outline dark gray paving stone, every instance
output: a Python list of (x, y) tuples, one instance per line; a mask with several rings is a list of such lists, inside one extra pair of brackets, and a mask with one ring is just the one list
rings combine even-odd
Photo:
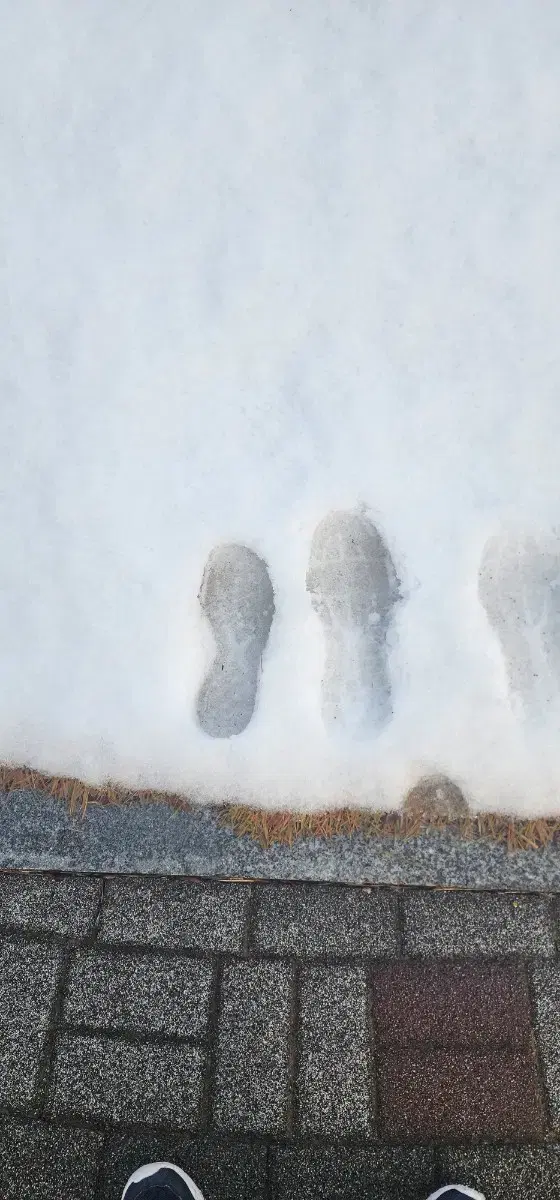
[(375, 889), (337, 888), (303, 885), (265, 885), (257, 888), (257, 906), (254, 936), (255, 945), (260, 951), (307, 956), (328, 954), (339, 955), (391, 956), (397, 954), (396, 911), (396, 897), (393, 893)]
[(481, 894), (461, 892), (415, 892), (404, 895), (404, 954), (428, 956), (448, 956), (505, 955), (514, 954), (551, 956), (555, 953), (553, 925), (549, 899), (532, 896)]
[(552, 1119), (556, 1128), (560, 1128), (560, 964), (556, 962), (541, 962), (532, 964), (532, 976), (535, 1000), (536, 1022), (536, 1030), (543, 1063)]
[(0, 945), (0, 1103), (18, 1107), (29, 1103), (33, 1100), (47, 1028), (59, 975), (61, 957), (59, 948), (4, 940)]
[(188, 1141), (163, 1137), (132, 1137), (114, 1136), (107, 1147), (103, 1200), (120, 1200), (125, 1183), (134, 1170), (141, 1164), (156, 1161), (170, 1161), (182, 1168), (201, 1189), (206, 1200), (260, 1200), (264, 1195), (266, 1183), (266, 1148), (262, 1146), (250, 1146), (245, 1143), (227, 1142), (210, 1137), (196, 1138)]
[(365, 970), (355, 967), (314, 967), (303, 968), (301, 979), (299, 1105), (299, 1119), (303, 1132), (320, 1134), (368, 1136), (371, 1132), (370, 1065), (367, 1024), (367, 994)]
[(88, 1117), (108, 1122), (141, 1123), (188, 1129), (197, 1126), (202, 1088), (204, 1053), (196, 1047), (131, 1043), (99, 1037), (62, 1035), (57, 1042), (50, 1111), (55, 1115)]
[(249, 886), (214, 883), (187, 882), (180, 880), (148, 880), (136, 878), (108, 879), (103, 907), (100, 938), (109, 943), (137, 943), (162, 947), (181, 948), (205, 951), (237, 951), (242, 950), (249, 896)]
[(524, 1146), (499, 1148), (486, 1147), (463, 1149), (444, 1149), (441, 1154), (441, 1183), (460, 1183), (480, 1191), (490, 1200), (560, 1200), (560, 1146), (536, 1147)]
[(278, 1200), (308, 1200), (319, 1197), (325, 1200), (424, 1200), (432, 1190), (434, 1166), (432, 1152), (428, 1149), (406, 1148), (367, 1148), (340, 1149), (330, 1148), (280, 1150), (275, 1154), (278, 1191)]
[(99, 1158), (102, 1142), (101, 1136), (95, 1133), (68, 1128), (57, 1128), (41, 1122), (20, 1123), (10, 1120), (0, 1121), (0, 1184), (2, 1200), (94, 1200)]
[(218, 1128), (231, 1131), (280, 1132), (286, 1129), (290, 1011), (292, 992), (292, 971), (285, 964), (264, 962), (228, 963), (224, 969), (222, 988), (222, 1003), (219, 1021), (218, 1052), (214, 1104), (214, 1121)]
[(160, 1033), (179, 1036), (204, 1037), (207, 1030), (210, 995), (214, 969), (210, 963), (186, 959), (173, 959), (150, 954), (109, 953), (94, 951), (77, 951), (71, 965), (64, 1008), (64, 1021), (69, 1024), (89, 1026), (95, 1028)]
[(47, 932), (67, 936), (85, 936), (91, 929), (101, 890), (101, 879), (84, 876), (59, 876), (22, 873), (22, 874), (0, 874), (0, 924), (24, 929), (34, 933)]

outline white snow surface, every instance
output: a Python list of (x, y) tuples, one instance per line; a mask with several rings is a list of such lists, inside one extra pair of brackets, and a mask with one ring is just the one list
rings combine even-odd
[[(556, 0), (429, 0), (305, 0), (79, 0), (0, 2), (0, 518), (0, 758), (86, 779), (181, 790), (197, 798), (313, 808), (352, 803), (392, 808), (420, 775), (443, 770), (465, 789), (474, 807), (534, 814), (560, 812), (560, 680), (530, 712), (514, 701), (499, 640), (478, 596), (478, 573), (487, 540), (510, 528), (522, 537), (553, 538), (560, 520), (560, 6)], [(321, 719), (324, 631), (305, 588), (309, 549), (317, 524), (333, 509), (366, 512), (387, 542), (403, 593), (388, 634), (393, 717), (370, 737), (334, 736)], [(275, 610), (253, 718), (239, 736), (211, 738), (196, 723), (196, 697), (213, 655), (212, 633), (197, 598), (206, 559), (220, 543), (243, 543), (266, 560), (274, 589)]]

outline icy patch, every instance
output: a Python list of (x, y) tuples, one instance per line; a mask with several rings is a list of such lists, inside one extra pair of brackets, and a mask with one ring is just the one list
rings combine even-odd
[(542, 717), (551, 703), (557, 702), (560, 695), (560, 540), (556, 534), (534, 535), (505, 532), (489, 539), (485, 548), (479, 574), (479, 595), (491, 625), (499, 640), (506, 668), (512, 703), (531, 717)]
[(249, 724), (255, 707), (262, 657), (268, 638), (274, 613), (274, 595), (266, 563), (254, 552), (245, 546), (232, 544), (215, 548), (210, 555), (204, 573), (199, 597), (201, 605), (212, 629), (216, 644), (216, 655), (198, 695), (197, 714), (200, 727), (211, 737), (224, 738), (241, 733)]
[(396, 576), (388, 550), (382, 536), (368, 518), (356, 512), (332, 512), (319, 524), (312, 539), (307, 582), (313, 605), (324, 626), (326, 654), (322, 686), (322, 711), (325, 724), (329, 730), (342, 730), (356, 735), (372, 733), (382, 727), (391, 715), (391, 690), (387, 664), (386, 635), (392, 609), (398, 596)]

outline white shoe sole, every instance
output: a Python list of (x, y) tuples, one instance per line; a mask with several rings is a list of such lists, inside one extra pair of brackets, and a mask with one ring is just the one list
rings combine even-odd
[(162, 1169), (167, 1169), (175, 1172), (188, 1186), (195, 1200), (205, 1200), (203, 1194), (191, 1178), (176, 1165), (166, 1162), (158, 1162), (144, 1165), (131, 1175), (125, 1186), (121, 1200), (125, 1200), (126, 1194), (129, 1187), (133, 1184), (139, 1183), (153, 1175)]
[(471, 1200), (485, 1200), (485, 1196), (481, 1193), (464, 1185), (458, 1184), (450, 1184), (442, 1187), (433, 1193), (427, 1200), (437, 1200), (450, 1191), (457, 1191)]

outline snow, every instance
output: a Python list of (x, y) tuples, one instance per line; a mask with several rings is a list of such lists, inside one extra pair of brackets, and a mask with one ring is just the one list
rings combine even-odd
[[(346, 803), (392, 807), (421, 774), (443, 770), (466, 790), (474, 807), (534, 814), (560, 811), (560, 679), (519, 696), (511, 682), (523, 675), (506, 657), (527, 626), (549, 665), (555, 654), (555, 536), (560, 520), (559, 300), (560, 296), (560, 8), (555, 0), (514, 0), (510, 5), (456, 0), (312, 0), (293, 6), (286, 0), (120, 0), (23, 0), (2, 6), (0, 57), (0, 392), (2, 561), (0, 567), (0, 758), (62, 774), (182, 790), (196, 797), (313, 808)], [(383, 537), (401, 585), (387, 636), (392, 717), (369, 733), (335, 732), (323, 718), (324, 625), (305, 585), (310, 549), (318, 523), (339, 510), (366, 515)], [(275, 608), (253, 715), (243, 733), (210, 737), (197, 722), (197, 697), (214, 655), (212, 628), (198, 600), (206, 560), (222, 543), (245, 545), (268, 566)], [(536, 546), (536, 600), (514, 600), (507, 587), (533, 587), (526, 569), (497, 571), (489, 618), (477, 580), (489, 538), (507, 547)]]

